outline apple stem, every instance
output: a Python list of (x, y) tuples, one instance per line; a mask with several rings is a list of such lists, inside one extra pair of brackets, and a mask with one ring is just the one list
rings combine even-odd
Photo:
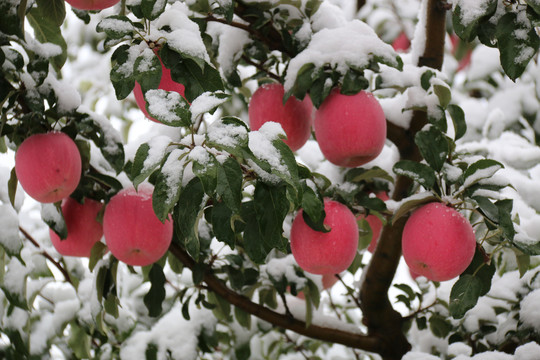
[(71, 279), (69, 274), (65, 268), (49, 254), (44, 250), (43, 250), (39, 244), (25, 229), (20, 226), (19, 227), (19, 231), (24, 235), (26, 239), (32, 243), (35, 247), (41, 250), (41, 254), (48, 260), (61, 272), (65, 279), (65, 281), (73, 285), (73, 283)]

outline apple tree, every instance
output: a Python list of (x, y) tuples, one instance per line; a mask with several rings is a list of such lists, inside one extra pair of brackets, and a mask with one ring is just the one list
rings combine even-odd
[[(540, 353), (540, 260), (540, 65), (538, 61), (540, 0), (188, 0), (0, 0), (0, 229), (0, 358), (11, 359), (537, 359)], [(55, 138), (61, 138), (66, 147), (56, 147)]]

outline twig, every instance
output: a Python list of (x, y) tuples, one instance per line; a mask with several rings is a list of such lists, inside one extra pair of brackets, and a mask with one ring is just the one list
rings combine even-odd
[(66, 281), (73, 285), (73, 283), (68, 272), (64, 269), (62, 265), (51, 257), (46, 251), (42, 249), (38, 242), (23, 228), (19, 225), (19, 230), (25, 237), (28, 240), (36, 247), (41, 250), (41, 254), (55, 266), (63, 275)]
[(263, 66), (262, 64), (259, 64), (253, 61), (248, 57), (244, 55), (242, 55), (242, 61), (243, 59), (246, 63), (255, 67), (259, 70), (264, 72), (270, 77), (276, 80), (281, 81), (281, 78), (276, 74), (275, 74), (264, 67)]

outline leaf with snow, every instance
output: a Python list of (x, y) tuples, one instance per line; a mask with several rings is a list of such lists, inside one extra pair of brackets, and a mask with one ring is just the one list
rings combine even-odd
[(183, 126), (188, 127), (192, 125), (191, 118), (192, 118), (189, 104), (184, 97), (177, 92), (159, 89), (155, 90), (150, 90), (145, 93), (145, 98), (147, 102), (146, 108), (150, 115), (160, 122), (166, 125), (177, 127)]
[(216, 190), (218, 174), (218, 163), (215, 157), (202, 146), (197, 146), (190, 151), (189, 157), (193, 163), (192, 168), (194, 173), (200, 180), (204, 190), (207, 195), (212, 196)]
[(500, 58), (501, 64), (506, 74), (514, 81), (524, 72), (529, 62), (537, 53), (540, 46), (540, 38), (537, 33), (535, 28), (527, 18), (520, 14), (519, 16), (515, 13), (507, 13), (501, 18), (497, 24), (496, 34), (497, 42), (500, 53)]
[(190, 108), (192, 116), (192, 121), (193, 121), (205, 113), (211, 113), (218, 107), (228, 100), (230, 97), (229, 95), (223, 92), (215, 92), (213, 93), (209, 92), (205, 92), (197, 97), (191, 104)]
[(164, 11), (167, 4), (167, 0), (141, 0), (141, 9), (144, 17), (149, 20), (154, 20), (158, 18)]
[(442, 132), (436, 126), (429, 126), (429, 127), (418, 132), (415, 136), (414, 140), (420, 151), (423, 157), (426, 161), (436, 172), (440, 172), (444, 164), (449, 153), (448, 141)]
[(195, 177), (182, 189), (180, 196), (175, 208), (174, 215), (174, 223), (180, 240), (183, 244), (188, 252), (196, 261), (199, 259), (200, 245), (198, 230), (199, 215), (202, 210), (202, 201), (204, 196), (204, 192), (202, 184), (199, 178)]
[(121, 39), (125, 37), (130, 36), (138, 30), (142, 30), (142, 26), (138, 24), (133, 23), (128, 17), (120, 15), (112, 15), (100, 21), (96, 27), (97, 32), (104, 32), (109, 38), (114, 39)]
[(393, 165), (393, 171), (398, 175), (409, 177), (427, 189), (432, 189), (436, 182), (436, 177), (435, 172), (430, 166), (420, 163), (414, 161), (406, 160), (402, 160)]
[(249, 129), (245, 123), (241, 119), (234, 117), (226, 117), (214, 122), (210, 125), (206, 134), (206, 141), (208, 145), (221, 150), (224, 150), (237, 157), (242, 158), (245, 151), (248, 147)]
[(112, 66), (110, 73), (110, 79), (115, 91), (116, 96), (118, 100), (124, 99), (129, 95), (130, 95), (135, 85), (134, 64), (137, 55), (129, 45), (124, 44), (118, 47), (113, 53), (111, 59)]
[(496, 172), (504, 167), (501, 163), (495, 160), (489, 159), (482, 159), (468, 166), (463, 175), (463, 188), (465, 189), (477, 183), (482, 180), (491, 178)]
[(468, 42), (474, 40), (478, 33), (479, 29), (482, 25), (482, 23), (487, 21), (495, 12), (497, 8), (497, 0), (488, 0), (472, 1), (458, 0), (457, 4), (454, 10), (452, 21), (454, 29), (459, 37)]
[(41, 217), (44, 222), (62, 239), (66, 239), (68, 235), (67, 227), (60, 206), (52, 203), (42, 203), (41, 206)]
[(163, 222), (167, 219), (168, 215), (179, 200), (181, 192), (183, 174), (186, 163), (186, 150), (175, 149), (167, 156), (165, 161), (159, 171), (155, 181), (155, 186), (152, 201), (154, 211), (159, 220)]
[(242, 188), (243, 176), (240, 164), (233, 158), (229, 157), (222, 163), (218, 163), (217, 174), (217, 181), (216, 190), (217, 194), (231, 210), (239, 211), (242, 198)]
[(134, 74), (135, 79), (140, 86), (143, 93), (151, 89), (158, 89), (162, 75), (162, 66), (160, 60), (150, 48), (147, 48), (138, 56), (134, 63), (133, 76)]

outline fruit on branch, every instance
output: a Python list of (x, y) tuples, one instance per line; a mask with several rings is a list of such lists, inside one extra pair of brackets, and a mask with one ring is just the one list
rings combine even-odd
[(101, 10), (112, 6), (121, 1), (119, 0), (64, 0), (68, 3), (73, 7), (77, 9), (84, 10)]
[(251, 99), (249, 105), (249, 121), (251, 130), (257, 131), (265, 122), (275, 122), (280, 123), (287, 137), (285, 143), (294, 151), (300, 149), (307, 141), (311, 134), (313, 105), (308, 95), (302, 101), (291, 96), (283, 105), (284, 89), (283, 85), (276, 83), (262, 85), (256, 90)]
[(411, 43), (405, 32), (401, 32), (399, 36), (393, 41), (392, 46), (396, 52), (403, 52), (407, 51), (410, 47)]
[[(170, 69), (166, 68), (158, 56), (162, 69), (162, 73), (160, 82), (158, 86), (158, 89), (169, 91), (173, 91), (178, 93), (184, 97), (185, 91), (185, 85), (175, 82), (172, 78)], [(157, 119), (153, 118), (148, 112), (146, 108), (147, 103), (142, 92), (142, 88), (138, 82), (135, 82), (135, 86), (133, 90), (136, 102), (138, 106), (147, 118), (155, 122), (161, 123)], [(157, 55), (157, 50), (155, 50), (155, 51)]]
[(326, 216), (323, 224), (331, 230), (325, 233), (317, 231), (308, 226), (303, 218), (303, 210), (299, 211), (292, 224), (290, 239), (292, 253), (297, 263), (304, 271), (315, 274), (337, 274), (347, 269), (352, 263), (357, 252), (359, 234), (356, 220), (354, 214), (344, 205), (338, 202), (326, 199), (324, 201), (324, 207)]
[(100, 240), (103, 234), (103, 228), (101, 223), (97, 219), (98, 214), (103, 207), (103, 204), (94, 200), (86, 198), (83, 204), (79, 203), (75, 199), (68, 197), (62, 202), (62, 212), (66, 223), (68, 234), (67, 238), (62, 240), (52, 229), (49, 230), (52, 244), (61, 255), (83, 257), (90, 257), (92, 248), (96, 242)]
[(382, 151), (386, 138), (386, 119), (382, 108), (374, 96), (370, 93), (362, 91), (354, 95), (342, 95), (338, 89), (334, 89), (324, 101), (316, 112), (314, 124), (315, 134), (321, 150), (326, 159), (336, 165), (346, 167), (355, 167), (360, 166), (376, 158)]
[(103, 221), (103, 227), (106, 244), (113, 255), (119, 260), (129, 265), (136, 266), (146, 266), (159, 260), (166, 252), (172, 240), (173, 224), (171, 215), (163, 224), (155, 214), (152, 205), (153, 186), (149, 184), (141, 184), (137, 191), (133, 187), (122, 190), (112, 197), (105, 210)]
[(405, 225), (402, 236), (402, 247), (404, 259), (412, 272), (434, 281), (444, 281), (449, 280), (461, 274), (471, 262), (475, 252), (476, 244), (475, 234), (471, 225), (458, 211), (441, 203), (434, 202), (423, 206), (413, 212)]
[(81, 176), (82, 163), (80, 154), (76, 144), (69, 136), (61, 132), (51, 132), (33, 135), (24, 140), (17, 150), (15, 157), (15, 169), (18, 180), (27, 194), (39, 202), (46, 203), (57, 202), (70, 195), (78, 186)]
[[(356, 218), (359, 220), (365, 218), (369, 225), (372, 231), (372, 238), (370, 243), (367, 249), (370, 253), (373, 253), (377, 245), (378, 241), (380, 237), (383, 226), (381, 219), (377, 216), (372, 214), (366, 217), (363, 213)], [(389, 200), (388, 194), (383, 191), (376, 193), (376, 197), (384, 201)]]

